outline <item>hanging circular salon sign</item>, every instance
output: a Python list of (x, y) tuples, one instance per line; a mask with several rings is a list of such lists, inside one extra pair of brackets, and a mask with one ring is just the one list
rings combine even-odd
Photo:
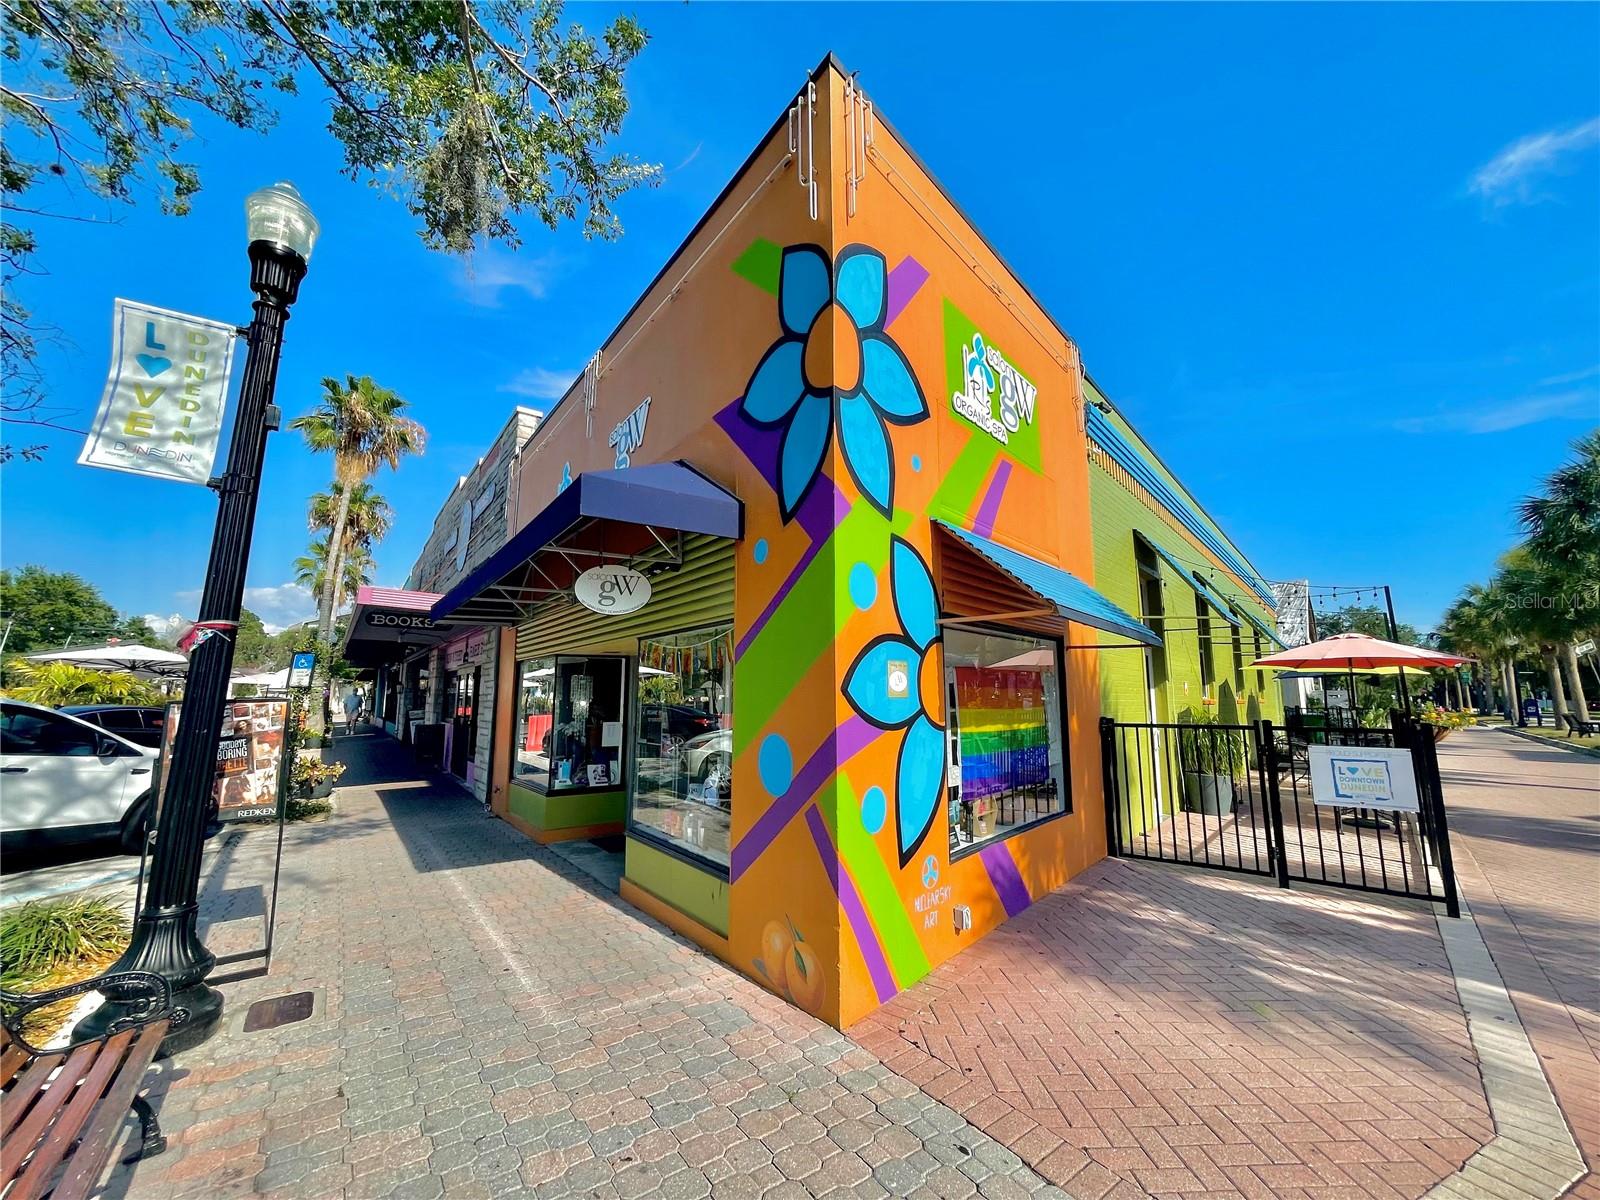
[(595, 612), (610, 615), (628, 614), (641, 609), (650, 599), (651, 587), (648, 579), (641, 573), (628, 567), (607, 565), (590, 568), (580, 575), (574, 585), (574, 596), (581, 605)]

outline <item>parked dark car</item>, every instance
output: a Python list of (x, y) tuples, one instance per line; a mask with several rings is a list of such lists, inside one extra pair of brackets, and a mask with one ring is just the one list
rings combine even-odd
[(62, 706), (59, 710), (96, 725), (138, 745), (159, 749), (162, 738), (165, 708), (157, 706), (103, 705)]

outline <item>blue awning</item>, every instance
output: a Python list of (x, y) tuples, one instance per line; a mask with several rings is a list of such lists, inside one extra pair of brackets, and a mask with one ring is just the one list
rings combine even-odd
[(1230, 625), (1238, 627), (1239, 621), (1227, 601), (1220, 596), (1201, 575), (1180, 563), (1178, 559), (1147, 534), (1137, 530), (1134, 535), (1144, 543), (1210, 604), (1213, 609)]
[(1162, 646), (1161, 638), (1136, 618), (1096, 590), (1066, 571), (943, 521), (934, 524), (944, 530), (1024, 589), (1053, 609), (1058, 617), (1152, 646)]
[(1278, 633), (1268, 625), (1243, 606), (1238, 606), (1235, 610), (1244, 620), (1267, 639), (1274, 646), (1280, 650), (1289, 649)]
[(437, 601), (430, 614), (435, 621), (448, 618), (457, 625), (521, 623), (542, 603), (571, 594), (572, 584), (585, 567), (605, 562), (629, 564), (646, 573), (670, 568), (676, 563), (675, 548), (681, 534), (701, 534), (738, 540), (743, 532), (743, 502), (684, 462), (672, 462), (582, 473), (527, 524), (510, 537), (504, 545)]

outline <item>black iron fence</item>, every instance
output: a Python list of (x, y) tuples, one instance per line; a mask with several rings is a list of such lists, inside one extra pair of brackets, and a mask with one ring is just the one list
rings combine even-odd
[[(1391, 729), (1374, 729), (1342, 724), (1316, 727), (1297, 721), (1282, 727), (1266, 721), (1247, 725), (1101, 722), (1109, 854), (1274, 877), (1285, 888), (1294, 880), (1443, 902), (1452, 917), (1460, 914), (1432, 729), (1397, 716)], [(1417, 792), (1416, 812), (1314, 800), (1311, 782), (1312, 762), (1321, 753), (1335, 755), (1338, 747), (1381, 747), (1407, 750)]]

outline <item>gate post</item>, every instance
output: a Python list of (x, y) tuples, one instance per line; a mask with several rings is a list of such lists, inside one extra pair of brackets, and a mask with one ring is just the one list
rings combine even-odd
[(1436, 748), (1436, 741), (1431, 729), (1407, 716), (1404, 726), (1412, 751), (1422, 802), (1428, 804), (1432, 828), (1433, 852), (1441, 878), (1448, 917), (1459, 918), (1461, 914), (1460, 903)]
[(1119, 857), (1121, 853), (1120, 818), (1117, 802), (1117, 780), (1115, 751), (1115, 722), (1113, 718), (1103, 716), (1100, 720), (1102, 767), (1102, 782), (1106, 815), (1106, 840), (1108, 857)]
[(1268, 719), (1263, 718), (1255, 725), (1258, 759), (1265, 777), (1272, 854), (1279, 888), (1290, 888), (1279, 781), (1277, 745), (1273, 733), (1273, 726)]

